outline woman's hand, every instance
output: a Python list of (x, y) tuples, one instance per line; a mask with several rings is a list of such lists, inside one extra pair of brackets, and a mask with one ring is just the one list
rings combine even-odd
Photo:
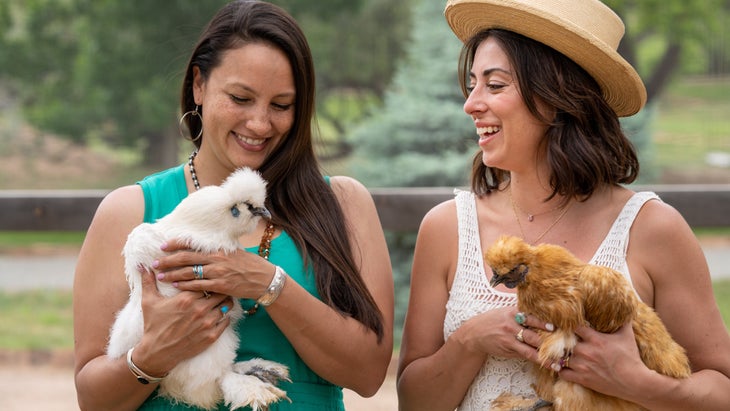
[(475, 317), (464, 324), (467, 335), (473, 335), (465, 342), (471, 349), (488, 355), (509, 358), (523, 358), (538, 363), (537, 349), (541, 341), (540, 332), (549, 332), (553, 330), (553, 326), (542, 321), (533, 316), (521, 314), (525, 320), (521, 324), (516, 321), (518, 310), (514, 307), (507, 307), (488, 311)]
[(611, 334), (603, 334), (584, 325), (576, 330), (579, 341), (574, 348), (570, 358), (568, 368), (563, 368), (560, 372), (560, 377), (565, 380), (577, 383), (586, 387), (610, 396), (625, 397), (636, 385), (633, 378), (641, 374), (640, 370), (647, 369), (641, 359), (631, 324), (627, 323), (616, 332)]
[(207, 254), (200, 253), (189, 250), (183, 242), (173, 240), (161, 246), (168, 254), (155, 262), (154, 267), (158, 272), (157, 278), (161, 281), (171, 284), (182, 291), (189, 291), (217, 293), (238, 298), (258, 299), (264, 294), (275, 273), (275, 266), (263, 258), (255, 254), (242, 250), (227, 254), (222, 252)]
[(154, 273), (141, 267), (142, 281), (142, 308), (144, 320), (144, 335), (134, 352), (134, 362), (148, 374), (154, 376), (161, 376), (166, 374), (180, 361), (194, 356), (203, 351), (218, 339), (229, 323), (229, 319), (224, 313), (231, 309), (232, 303), (230, 298), (221, 294), (210, 294), (206, 297), (201, 291), (185, 291), (168, 298), (161, 295), (156, 285)]

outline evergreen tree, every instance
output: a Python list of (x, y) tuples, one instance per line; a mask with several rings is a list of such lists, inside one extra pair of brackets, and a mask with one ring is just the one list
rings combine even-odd
[(397, 70), (390, 90), (385, 93), (384, 104), (349, 135), (348, 140), (354, 147), (351, 166), (351, 173), (369, 187), (402, 186), (464, 186), (468, 181), (471, 159), (476, 149), (474, 127), (462, 110), (464, 99), (458, 86), (457, 63), (461, 43), (450, 30), (443, 16), (444, 0), (419, 0), (414, 4), (411, 40), (405, 46), (406, 54)]

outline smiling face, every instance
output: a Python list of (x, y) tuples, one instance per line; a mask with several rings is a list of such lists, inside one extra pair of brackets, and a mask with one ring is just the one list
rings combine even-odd
[(477, 47), (469, 75), (469, 95), (464, 105), (464, 110), (474, 121), (479, 139), (479, 145), (482, 151), (482, 160), (485, 165), (506, 170), (518, 170), (528, 164), (535, 165), (533, 159), (540, 159), (538, 148), (548, 126), (534, 117), (524, 102), (508, 57), (494, 38), (489, 37)]
[(195, 103), (203, 107), (203, 128), (204, 142), (200, 152), (209, 150), (230, 171), (243, 166), (258, 169), (267, 157), (287, 135), (294, 123), (296, 89), (291, 66), (286, 56), (281, 50), (263, 42), (254, 42), (223, 52), (220, 63), (212, 71), (205, 79), (195, 66), (193, 86)]

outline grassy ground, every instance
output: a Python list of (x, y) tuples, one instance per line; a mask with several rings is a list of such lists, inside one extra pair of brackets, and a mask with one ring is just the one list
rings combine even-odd
[(727, 115), (730, 110), (730, 78), (696, 78), (674, 83), (662, 97), (654, 124), (653, 140), (656, 165), (660, 172), (669, 171), (669, 178), (681, 178), (682, 174), (693, 174), (701, 178), (710, 175), (717, 176), (719, 182), (726, 182), (730, 172), (730, 168), (707, 164), (708, 156), (713, 154), (730, 155), (730, 121)]
[(48, 245), (61, 246), (73, 246), (77, 247), (81, 245), (85, 236), (85, 232), (20, 232), (16, 231), (12, 232), (6, 232), (0, 231), (0, 252), (12, 248), (26, 248), (36, 246)]
[(0, 349), (15, 350), (42, 350), (69, 349), (73, 347), (72, 295), (70, 291), (31, 291), (14, 293), (0, 292), (0, 310), (3, 314), (0, 318)]

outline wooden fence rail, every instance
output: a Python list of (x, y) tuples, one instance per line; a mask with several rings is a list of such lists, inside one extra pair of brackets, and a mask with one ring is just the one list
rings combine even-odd
[[(0, 231), (86, 231), (99, 202), (108, 191), (100, 190), (0, 190)], [(636, 190), (648, 190), (656, 192), (663, 200), (677, 209), (693, 227), (730, 227), (730, 184), (713, 185), (672, 185), (638, 186), (632, 188)], [(402, 231), (416, 231), (425, 213), (435, 205), (453, 197), (453, 189), (442, 187), (435, 188), (386, 188), (370, 189), (385, 230)]]

